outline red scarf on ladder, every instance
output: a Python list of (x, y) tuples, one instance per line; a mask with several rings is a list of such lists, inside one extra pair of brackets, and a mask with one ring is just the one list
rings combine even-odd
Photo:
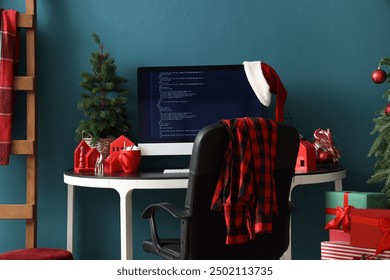
[(212, 210), (221, 211), (224, 215), (227, 228), (226, 244), (238, 244), (245, 243), (249, 240), (254, 239), (256, 234), (268, 233), (272, 231), (272, 217), (278, 213), (275, 186), (273, 174), (274, 170), (276, 153), (277, 133), (277, 125), (275, 121), (261, 118), (246, 118), (248, 117), (221, 121), (226, 127), (230, 135), (230, 142), (225, 157), (225, 164), (222, 169), (220, 177), (216, 187), (211, 207)]
[(13, 10), (0, 10), (0, 21), (1, 25), (0, 32), (0, 164), (5, 165), (9, 163), (9, 157), (11, 150), (12, 119), (13, 105), (13, 89), (15, 66), (14, 66), (17, 61), (18, 53), (18, 46), (16, 21), (17, 11)]

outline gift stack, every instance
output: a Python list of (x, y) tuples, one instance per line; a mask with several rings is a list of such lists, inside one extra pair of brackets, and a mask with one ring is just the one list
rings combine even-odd
[(387, 197), (384, 193), (374, 192), (326, 192), (326, 224), (325, 229), (329, 230), (329, 241), (325, 241), (321, 242), (321, 259), (345, 260), (360, 259), (390, 259), (390, 209), (388, 208)]

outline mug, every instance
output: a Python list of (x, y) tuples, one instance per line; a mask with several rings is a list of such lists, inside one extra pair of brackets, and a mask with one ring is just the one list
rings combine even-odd
[(120, 151), (119, 156), (119, 160), (121, 164), (122, 168), (125, 173), (133, 173), (137, 172), (138, 169), (140, 164), (141, 156), (141, 151), (137, 149), (138, 150), (124, 150)]

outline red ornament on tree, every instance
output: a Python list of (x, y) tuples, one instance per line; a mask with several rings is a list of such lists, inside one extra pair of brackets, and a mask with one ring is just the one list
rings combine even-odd
[(385, 111), (384, 109), (386, 115), (389, 116), (390, 116), (390, 104), (389, 104), (385, 107)]
[(386, 81), (387, 75), (385, 71), (379, 68), (377, 70), (373, 71), (371, 77), (373, 81), (377, 84), (380, 84)]

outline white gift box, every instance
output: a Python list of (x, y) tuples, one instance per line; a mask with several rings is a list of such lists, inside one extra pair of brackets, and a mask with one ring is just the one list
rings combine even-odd
[(377, 257), (380, 259), (390, 259), (390, 251), (384, 251), (382, 254), (375, 255), (376, 248), (365, 248), (350, 246), (350, 242), (340, 241), (322, 241), (321, 244), (321, 260), (351, 260), (355, 258), (361, 259), (364, 255), (368, 256)]

